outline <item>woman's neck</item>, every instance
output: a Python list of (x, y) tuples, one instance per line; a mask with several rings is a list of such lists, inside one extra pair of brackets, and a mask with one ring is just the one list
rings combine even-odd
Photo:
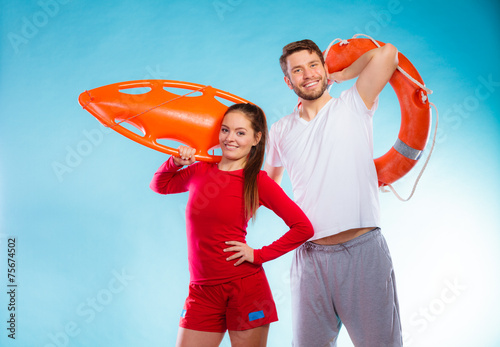
[(245, 167), (246, 161), (245, 159), (235, 160), (230, 160), (223, 157), (222, 157), (221, 161), (218, 164), (218, 169), (222, 171), (234, 171), (242, 169)]

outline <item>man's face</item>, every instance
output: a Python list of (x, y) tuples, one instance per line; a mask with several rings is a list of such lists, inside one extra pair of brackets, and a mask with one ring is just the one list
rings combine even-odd
[(287, 72), (288, 76), (285, 76), (285, 81), (291, 90), (292, 89), (301, 98), (305, 100), (315, 100), (322, 96), (328, 85), (328, 78), (325, 66), (321, 63), (320, 57), (314, 52), (310, 52), (306, 50), (302, 50), (291, 54), (287, 59)]

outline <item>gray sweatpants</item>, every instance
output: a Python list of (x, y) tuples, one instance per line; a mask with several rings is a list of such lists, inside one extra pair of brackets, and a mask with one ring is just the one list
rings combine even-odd
[(319, 245), (308, 241), (295, 251), (291, 272), (292, 312), (293, 330), (293, 347), (315, 347), (336, 346), (337, 337), (342, 325), (345, 325), (352, 341), (356, 347), (385, 347), (402, 346), (402, 334), (392, 261), (386, 242), (378, 227), (369, 232), (343, 244), (333, 245)]

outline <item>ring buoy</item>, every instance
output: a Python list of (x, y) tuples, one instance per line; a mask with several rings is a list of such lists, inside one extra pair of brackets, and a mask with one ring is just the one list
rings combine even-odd
[[(196, 149), (195, 159), (210, 162), (220, 162), (220, 156), (208, 153), (219, 146), (218, 137), (222, 118), (228, 107), (216, 98), (232, 103), (249, 103), (244, 99), (213, 87), (193, 83), (168, 80), (138, 80), (111, 84), (80, 93), (79, 102), (81, 106), (99, 120), (103, 125), (112, 129), (132, 140), (151, 148), (174, 156), (178, 150), (157, 142), (163, 139), (177, 141)], [(190, 91), (184, 94), (176, 94), (164, 89), (177, 88)], [(128, 129), (121, 125), (124, 121), (142, 132), (142, 135)], [(149, 88), (146, 92), (135, 94), (129, 91), (137, 89), (141, 91)]]
[[(430, 133), (431, 115), (430, 106), (427, 96), (427, 91), (419, 86), (409, 79), (398, 69), (394, 73), (389, 81), (397, 96), (401, 110), (401, 126), (397, 140), (387, 153), (374, 160), (377, 171), (379, 186), (389, 185), (407, 174), (416, 164), (426, 146)], [(364, 53), (377, 47), (373, 40), (362, 38), (354, 38), (337, 43), (329, 48), (325, 60), (329, 73), (339, 71), (349, 66)], [(417, 70), (403, 54), (399, 53), (399, 67), (405, 71), (423, 86), (423, 81)], [(386, 44), (382, 42), (376, 41), (381, 46)]]

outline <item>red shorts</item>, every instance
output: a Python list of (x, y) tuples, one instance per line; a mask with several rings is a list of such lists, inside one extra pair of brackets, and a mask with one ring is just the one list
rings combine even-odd
[(228, 330), (240, 331), (255, 328), (278, 320), (276, 308), (268, 282), (263, 268), (256, 273), (246, 277), (217, 285), (207, 285), (189, 284), (189, 294), (185, 302), (180, 321), (179, 326), (187, 329), (210, 332), (224, 332)]

